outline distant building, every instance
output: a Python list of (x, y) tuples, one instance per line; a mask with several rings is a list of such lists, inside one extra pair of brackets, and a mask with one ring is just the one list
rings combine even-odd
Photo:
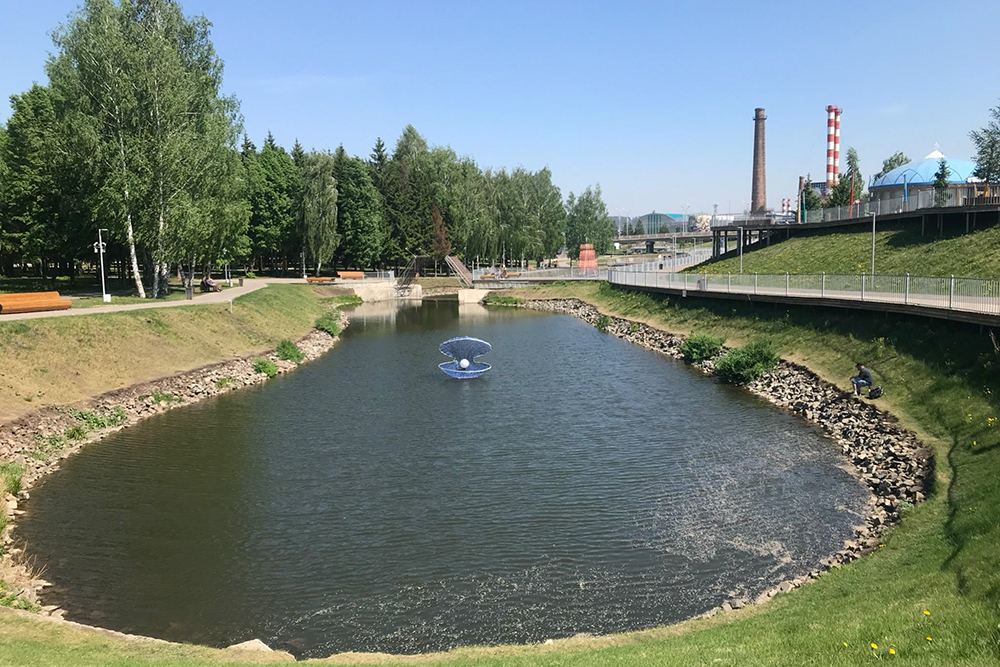
[(628, 226), (632, 219), (627, 216), (609, 216), (609, 217), (613, 224), (617, 235), (621, 235), (626, 234)]
[(654, 234), (678, 232), (685, 230), (685, 222), (688, 216), (681, 214), (657, 213), (656, 211), (640, 216), (636, 219), (642, 223), (644, 233), (649, 234)]
[(921, 201), (921, 207), (924, 199), (930, 204), (940, 160), (945, 159), (949, 171), (948, 180), (953, 200), (957, 197), (959, 202), (975, 196), (976, 183), (981, 183), (981, 179), (974, 177), (975, 163), (970, 160), (947, 158), (936, 149), (921, 161), (908, 163), (892, 170), (874, 181), (869, 188), (873, 199), (882, 201), (893, 200)]

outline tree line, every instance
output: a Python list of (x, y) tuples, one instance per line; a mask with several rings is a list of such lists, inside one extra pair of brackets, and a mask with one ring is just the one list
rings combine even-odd
[(412, 256), (457, 254), (468, 262), (510, 263), (551, 258), (566, 246), (575, 257), (581, 243), (591, 242), (601, 253), (609, 248), (614, 232), (598, 186), (563, 197), (549, 170), (485, 169), (447, 147), (431, 146), (412, 126), (406, 126), (392, 150), (379, 138), (367, 158), (349, 155), (342, 146), (333, 151), (305, 149), (298, 141), (287, 151), (269, 133), (259, 148), (244, 134), (238, 99), (222, 94), (223, 61), (214, 50), (206, 17), (186, 15), (173, 0), (89, 0), (53, 33), (55, 51), (45, 65), (48, 82), (11, 97), (12, 116), (0, 130), (0, 274), (74, 275), (92, 254), (98, 229), (108, 229), (109, 257), (119, 276), (133, 280), (138, 295), (163, 296), (174, 270), (191, 282), (196, 270), (208, 271), (225, 263), (280, 273), (320, 272), (324, 266), (368, 269), (404, 266)]

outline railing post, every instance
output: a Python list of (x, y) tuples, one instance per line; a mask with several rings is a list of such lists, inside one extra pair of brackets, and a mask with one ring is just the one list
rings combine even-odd
[(789, 274), (786, 270), (785, 276), (786, 280), (785, 281), (785, 296), (787, 297), (789, 294)]
[(704, 291), (708, 292), (707, 271), (703, 271), (703, 287)]
[(754, 294), (756, 295), (758, 292), (758, 275), (755, 271), (754, 276)]
[(826, 277), (825, 270), (822, 274), (821, 283), (821, 297), (825, 298), (825, 291)]
[(864, 302), (865, 298), (866, 274), (863, 272), (861, 276), (861, 300)]
[(910, 289), (910, 274), (907, 273), (905, 277), (904, 304), (908, 304), (909, 293)]
[(954, 275), (950, 275), (949, 294), (949, 309), (953, 309), (953, 303), (954, 289), (955, 279)]
[(727, 292), (731, 293), (731, 281), (732, 273), (730, 272), (728, 273)]

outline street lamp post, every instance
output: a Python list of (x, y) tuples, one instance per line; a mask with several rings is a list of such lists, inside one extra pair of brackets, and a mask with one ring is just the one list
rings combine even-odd
[(98, 228), (98, 234), (99, 238), (97, 243), (94, 244), (94, 252), (100, 256), (100, 267), (102, 290), (102, 298), (104, 303), (110, 303), (111, 299), (110, 295), (107, 293), (105, 285), (105, 271), (103, 258), (106, 244), (103, 242), (102, 233), (103, 231), (107, 231), (107, 229)]
[(871, 273), (873, 284), (874, 286), (875, 264), (875, 254), (876, 232), (876, 213), (872, 212), (872, 233), (871, 256)]
[(739, 240), (739, 244), (740, 274), (744, 273), (743, 272), (743, 256), (744, 234), (744, 229), (742, 226), (738, 228), (740, 233)]

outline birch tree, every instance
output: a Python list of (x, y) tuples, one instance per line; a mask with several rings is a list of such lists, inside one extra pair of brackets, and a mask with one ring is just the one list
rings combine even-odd
[(299, 227), (308, 253), (315, 265), (315, 275), (319, 276), (323, 264), (332, 258), (340, 242), (337, 226), (337, 205), (338, 193), (334, 173), (334, 158), (330, 154), (315, 152), (306, 157), (302, 179), (302, 193), (299, 205)]
[(143, 74), (132, 32), (122, 19), (122, 11), (110, 0), (86, 0), (81, 9), (52, 34), (58, 53), (46, 63), (50, 84), (66, 121), (79, 135), (82, 154), (77, 156), (81, 162), (93, 158), (96, 186), (95, 211), (125, 243), (128, 250), (130, 266), (139, 297), (146, 296), (139, 267), (136, 249), (138, 238), (135, 222), (137, 203), (144, 197), (148, 182), (144, 177), (147, 167), (141, 144), (141, 117), (137, 88)]

